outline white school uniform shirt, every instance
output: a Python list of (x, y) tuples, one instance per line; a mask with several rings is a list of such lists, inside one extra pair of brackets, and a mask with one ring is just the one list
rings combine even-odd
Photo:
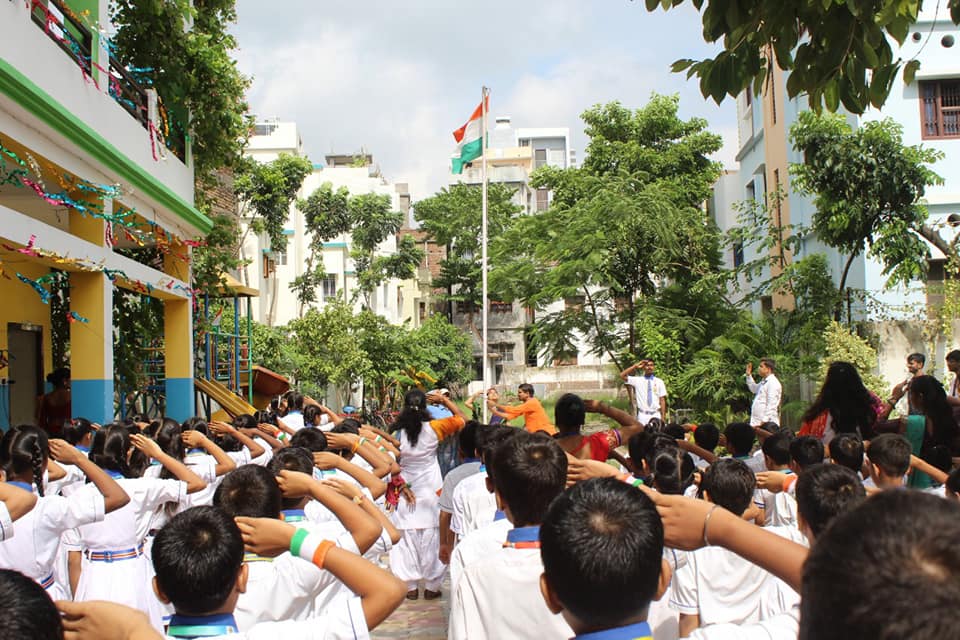
[(507, 532), (514, 527), (507, 518), (501, 518), (470, 532), (457, 543), (451, 555), (449, 566), (451, 592), (455, 591), (464, 568), (502, 548)]
[(5, 503), (0, 502), (0, 541), (3, 541), (13, 537), (14, 533), (12, 517)]
[(575, 635), (561, 615), (550, 613), (540, 592), (540, 577), (543, 572), (539, 549), (501, 548), (466, 567), (452, 598), (450, 614), (448, 640), (473, 640), (510, 638), (511, 640), (557, 638), (571, 638)]
[(250, 463), (259, 466), (267, 466), (274, 456), (274, 452), (271, 446), (261, 438), (254, 436), (253, 440), (263, 448), (264, 453), (257, 457), (250, 460)]
[(290, 411), (287, 415), (282, 417), (281, 419), (286, 426), (296, 432), (304, 428), (305, 426), (303, 415), (301, 411)]
[(687, 563), (679, 568), (673, 578), (670, 605), (681, 614), (699, 615), (701, 627), (721, 623), (734, 623), (738, 624), (758, 622), (768, 614), (779, 613), (775, 603), (781, 598), (773, 575), (728, 550), (718, 547), (706, 547), (687, 554)]
[(291, 620), (307, 620), (316, 615), (315, 599), (323, 590), (340, 583), (332, 573), (320, 569), (311, 563), (286, 552), (274, 558), (256, 559), (246, 555), (249, 573), (246, 592), (239, 595), (234, 613), (240, 632), (250, 631), (258, 623)]
[(798, 512), (796, 499), (790, 494), (786, 492), (773, 493), (765, 489), (759, 489), (764, 501), (765, 527), (778, 526), (798, 528)]
[(662, 379), (655, 376), (648, 378), (644, 376), (628, 376), (625, 383), (633, 388), (637, 417), (640, 422), (645, 425), (653, 418), (663, 419), (660, 409), (660, 399), (667, 396), (666, 386)]
[(486, 483), (487, 473), (483, 470), (462, 480), (454, 489), (453, 502), (453, 513), (451, 519), (451, 530), (461, 537), (493, 521), (496, 510), (496, 499), (494, 494), (488, 491)]
[(401, 456), (400, 463), (402, 476), (411, 487), (416, 499), (416, 504), (412, 505), (402, 498), (393, 513), (394, 525), (399, 529), (433, 529), (439, 526), (439, 501), (438, 492), (442, 487), (443, 480), (437, 458), (437, 449), (442, 439), (459, 431), (464, 426), (464, 420), (456, 416), (423, 422), (421, 430), (415, 446), (409, 439), (405, 430), (400, 430)]
[(799, 605), (795, 605), (785, 612), (755, 623), (739, 625), (735, 624), (719, 624), (697, 629), (688, 637), (692, 640), (797, 640), (799, 633), (799, 620), (800, 614)]
[[(75, 492), (70, 499), (54, 495), (39, 496), (35, 507), (17, 522), (18, 535), (0, 543), (0, 568), (15, 570), (41, 584), (53, 574), (58, 556), (61, 534), (77, 526), (102, 521), (105, 516), (105, 498), (94, 485), (90, 484)], [(48, 594), (54, 599), (66, 598), (66, 593), (55, 583), (47, 588)]]
[(750, 426), (759, 426), (766, 422), (773, 422), (779, 425), (780, 421), (779, 409), (782, 395), (782, 385), (772, 372), (758, 383), (749, 374), (745, 376), (748, 388), (755, 396), (751, 407)]
[[(261, 622), (244, 631), (241, 626), (240, 633), (214, 636), (207, 636), (205, 640), (366, 640), (370, 638), (360, 598), (354, 596), (342, 598), (322, 612), (303, 621)], [(169, 640), (179, 640), (170, 636), (164, 636)]]

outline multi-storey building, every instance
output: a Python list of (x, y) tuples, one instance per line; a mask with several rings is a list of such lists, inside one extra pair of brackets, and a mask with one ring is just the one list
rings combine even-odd
[[(44, 2), (0, 2), (0, 268), (0, 379), (0, 427), (34, 420), (36, 397), (42, 393), (44, 376), (54, 367), (51, 309), (45, 291), (53, 280), (66, 279), (69, 285), (69, 330), (69, 363), (72, 373), (72, 414), (105, 424), (114, 418), (113, 294), (116, 287), (163, 299), (165, 337), (163, 348), (167, 415), (182, 420), (194, 414), (192, 309), (190, 285), (190, 242), (211, 229), (211, 222), (194, 207), (194, 178), (189, 139), (162, 124), (170, 119), (159, 106), (156, 93), (141, 86), (112, 55), (97, 24), (110, 24), (107, 0), (48, 0)], [(162, 258), (162, 269), (121, 255), (117, 250), (137, 246), (155, 247)]]

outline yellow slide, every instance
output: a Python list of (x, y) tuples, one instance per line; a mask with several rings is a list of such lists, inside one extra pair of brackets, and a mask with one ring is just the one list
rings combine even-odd
[[(196, 389), (208, 396), (218, 404), (231, 417), (247, 414), (253, 415), (258, 410), (249, 404), (221, 383), (217, 381), (203, 378), (195, 378), (195, 385)], [(213, 419), (220, 419), (219, 412), (210, 417)]]

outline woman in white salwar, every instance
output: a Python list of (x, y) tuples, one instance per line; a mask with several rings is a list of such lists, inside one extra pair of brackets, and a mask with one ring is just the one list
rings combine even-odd
[[(408, 585), (407, 599), (419, 598), (419, 581), (424, 580), (424, 599), (438, 599), (445, 567), (439, 560), (439, 492), (442, 486), (442, 477), (437, 458), (437, 447), (442, 440), (460, 431), (465, 423), (465, 417), (459, 407), (449, 398), (438, 393), (428, 396), (416, 389), (408, 392), (404, 399), (404, 406), (391, 430), (399, 432), (401, 473), (416, 500), (410, 502), (400, 499), (394, 514), (394, 525), (402, 532), (402, 538), (390, 551), (391, 571)], [(431, 421), (426, 409), (428, 400), (436, 404), (443, 404), (454, 414), (450, 417)]]

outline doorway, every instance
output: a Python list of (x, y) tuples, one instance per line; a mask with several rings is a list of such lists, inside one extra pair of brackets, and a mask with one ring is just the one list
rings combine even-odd
[(42, 361), (42, 327), (30, 324), (8, 323), (10, 425), (34, 424), (35, 420), (37, 398), (43, 392), (42, 381), (43, 366)]

